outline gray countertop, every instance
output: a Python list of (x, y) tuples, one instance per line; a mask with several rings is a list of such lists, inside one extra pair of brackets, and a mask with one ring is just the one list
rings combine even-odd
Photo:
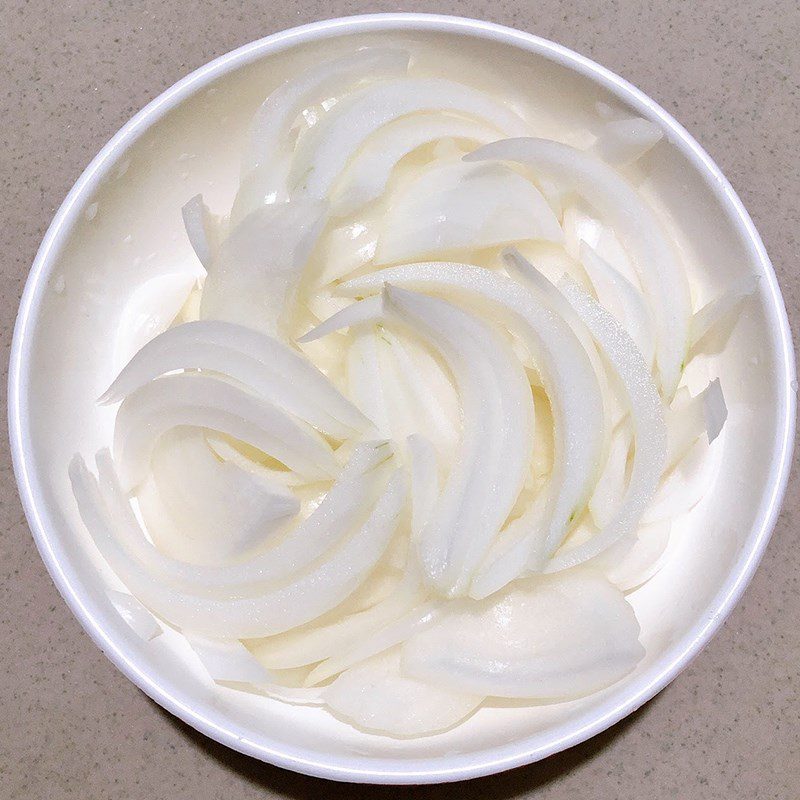
[[(164, 712), (117, 672), (81, 630), (54, 588), (34, 547), (17, 497), (3, 425), (0, 496), (0, 795), (4, 798), (158, 799), (360, 797), (601, 798), (797, 798), (800, 794), (800, 556), (793, 519), (800, 513), (800, 484), (795, 470), (781, 517), (764, 560), (738, 608), (712, 643), (674, 683), (630, 718), (584, 744), (536, 765), (468, 784), (412, 789), (342, 786), (302, 777), (256, 762), (213, 743)], [(730, 178), (753, 217), (774, 262), (795, 330), (800, 329), (798, 255), (800, 219), (800, 8), (795, 0), (764, 2), (608, 0), (404, 3), (355, 1), (258, 3), (161, 0), (157, 2), (4, 0), (0, 36), (0, 183), (2, 190), (0, 317), (5, 364), (18, 299), (37, 247), (58, 205), (93, 155), (136, 110), (189, 71), (232, 48), (272, 32), (316, 19), (369, 11), (433, 11), (490, 19), (556, 40), (610, 67), (655, 98), (695, 135)]]

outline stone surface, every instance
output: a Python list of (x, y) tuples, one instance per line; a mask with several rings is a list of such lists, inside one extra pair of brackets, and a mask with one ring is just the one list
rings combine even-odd
[[(733, 798), (786, 800), (800, 796), (800, 556), (794, 521), (800, 511), (800, 487), (796, 470), (775, 535), (750, 588), (718, 637), (674, 683), (632, 717), (585, 744), (536, 765), (468, 784), (414, 789), (341, 786), (299, 776), (251, 760), (205, 739), (161, 710), (118, 673), (80, 629), (48, 578), (28, 531), (14, 486), (4, 425), (0, 449), (0, 796), (11, 800), (78, 797), (83, 800), (304, 798), (320, 794), (332, 798), (570, 798)], [(4, 0), (0, 4), (0, 186), (2, 193), (0, 319), (4, 365), (20, 291), (40, 240), (56, 208), (91, 157), (135, 111), (183, 75), (217, 55), (271, 32), (320, 18), (370, 11), (435, 11), (490, 19), (552, 38), (591, 57), (632, 81), (671, 111), (705, 145), (742, 196), (772, 255), (796, 331), (799, 327), (797, 258), (800, 221), (800, 49), (800, 8), (794, 0), (708, 1), (621, 0), (418, 2), (355, 1), (259, 3), (174, 0), (48, 2)]]

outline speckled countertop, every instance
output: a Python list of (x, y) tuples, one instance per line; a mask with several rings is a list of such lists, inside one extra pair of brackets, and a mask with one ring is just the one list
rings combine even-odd
[[(0, 500), (0, 794), (9, 800), (78, 797), (83, 800), (253, 798), (481, 797), (488, 800), (518, 798), (642, 798), (793, 800), (800, 794), (800, 556), (794, 519), (800, 512), (800, 484), (795, 470), (776, 533), (752, 585), (718, 637), (674, 683), (629, 719), (582, 745), (533, 766), (468, 784), (414, 789), (341, 786), (295, 775), (249, 759), (209, 741), (163, 711), (118, 673), (84, 634), (53, 587), (33, 545), (16, 493), (3, 425)], [(4, 0), (0, 5), (0, 185), (2, 189), (0, 320), (5, 365), (14, 313), (34, 253), (55, 210), (90, 158), (135, 111), (179, 78), (219, 54), (271, 32), (320, 18), (370, 11), (433, 11), (486, 18), (546, 36), (588, 55), (632, 81), (666, 107), (701, 141), (731, 180), (753, 216), (775, 264), (795, 330), (800, 330), (798, 254), (800, 219), (800, 8), (795, 0), (707, 1), (605, 0), (405, 3), (356, 1), (258, 3), (161, 0), (50, 3), (42, 0)]]

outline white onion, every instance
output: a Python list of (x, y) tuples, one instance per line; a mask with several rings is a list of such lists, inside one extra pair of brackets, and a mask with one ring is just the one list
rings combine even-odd
[(554, 141), (522, 138), (488, 144), (464, 158), (469, 161), (500, 160), (525, 163), (540, 174), (562, 181), (597, 209), (621, 239), (635, 265), (650, 305), (650, 310), (657, 327), (656, 356), (661, 385), (666, 396), (671, 397), (677, 387), (689, 344), (689, 325), (691, 302), (686, 275), (654, 212), (621, 176), (594, 156)]
[(609, 119), (595, 130), (597, 138), (592, 147), (593, 152), (609, 164), (616, 166), (626, 166), (639, 159), (653, 148), (663, 137), (663, 133), (658, 125), (648, 120), (640, 118)]

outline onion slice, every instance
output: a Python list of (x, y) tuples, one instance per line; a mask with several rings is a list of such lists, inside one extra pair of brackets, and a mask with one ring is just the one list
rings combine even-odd
[(479, 706), (483, 698), (431, 685), (403, 674), (400, 662), (400, 652), (399, 648), (377, 656), (341, 674), (324, 692), (327, 706), (336, 714), (363, 730), (398, 737), (419, 737), (445, 731), (460, 722)]
[(212, 371), (236, 380), (256, 393), (331, 436), (344, 439), (354, 432), (369, 431), (369, 422), (307, 358), (279, 340), (243, 326), (227, 322), (202, 320), (183, 324), (166, 331), (143, 347), (131, 360), (99, 400), (103, 404), (117, 402), (162, 375), (179, 369)]
[(689, 323), (691, 312), (691, 300), (686, 274), (655, 213), (639, 196), (634, 188), (613, 169), (594, 156), (557, 142), (542, 139), (518, 138), (489, 144), (466, 156), (465, 161), (501, 160), (523, 163), (530, 166), (536, 173), (563, 182), (593, 205), (620, 238), (634, 264), (640, 279), (656, 325), (656, 359), (662, 391), (668, 399), (672, 397), (678, 384), (689, 345)]
[(288, 180), (291, 193), (315, 198), (327, 198), (335, 181), (353, 156), (373, 133), (383, 126), (399, 118), (416, 112), (443, 111), (455, 113), (491, 124), (507, 135), (525, 135), (527, 127), (521, 118), (509, 108), (486, 94), (456, 82), (441, 78), (410, 78), (401, 80), (380, 82), (355, 91), (343, 99), (301, 138), (296, 149)]
[(336, 474), (338, 466), (329, 444), (310, 426), (292, 417), (275, 405), (220, 379), (192, 373), (179, 373), (160, 377), (128, 395), (118, 410), (114, 435), (114, 450), (123, 485), (129, 490), (139, 485), (145, 478), (153, 451), (159, 438), (173, 428), (183, 425), (193, 425), (212, 429), (249, 443), (311, 479), (327, 479)]
[(540, 576), (521, 583), (465, 609), (445, 609), (432, 624), (406, 641), (402, 649), (402, 666), (411, 676), (451, 690), (484, 696), (549, 700), (573, 699), (600, 690), (627, 675), (643, 657), (644, 650), (638, 640), (639, 626), (633, 611), (622, 594), (597, 572), (581, 567), (556, 576)]

